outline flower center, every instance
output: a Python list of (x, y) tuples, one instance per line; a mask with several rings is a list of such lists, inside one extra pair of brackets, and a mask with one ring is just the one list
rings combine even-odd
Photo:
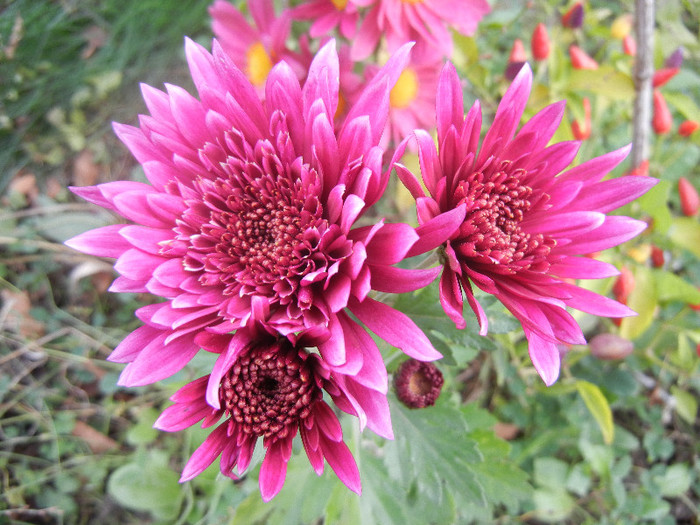
[(348, 0), (331, 0), (332, 4), (334, 5), (336, 9), (341, 10), (345, 9), (348, 3)]
[(270, 71), (273, 65), (271, 60), (262, 43), (256, 42), (246, 51), (247, 69), (247, 75), (250, 81), (256, 86), (262, 86), (265, 82)]
[(322, 390), (316, 383), (313, 372), (303, 353), (299, 352), (289, 345), (281, 346), (276, 344), (266, 348), (257, 348), (239, 358), (222, 380), (219, 392), (220, 401), (226, 412), (239, 427), (247, 434), (276, 440), (288, 436), (290, 432), (294, 432), (299, 421), (309, 416), (314, 403), (322, 398)]
[(423, 2), (423, 0), (400, 0), (404, 3), (414, 5), (414, 4), (418, 4)]
[(409, 359), (400, 365), (394, 377), (394, 384), (397, 396), (405, 405), (411, 408), (422, 408), (433, 405), (439, 396), (444, 380), (441, 372), (434, 364), (426, 362), (421, 362), (414, 359)]
[(461, 180), (454, 194), (458, 204), (467, 203), (467, 211), (465, 220), (461, 226), (455, 245), (460, 254), (480, 263), (502, 265), (512, 272), (519, 269), (530, 268), (537, 271), (545, 271), (547, 264), (545, 260), (555, 241), (540, 234), (529, 234), (522, 230), (521, 224), (531, 205), (532, 188), (520, 182), (524, 174), (521, 169), (509, 172), (510, 161), (504, 161), (499, 168), (488, 174), (481, 172), (473, 172), (465, 180)]
[(419, 84), (418, 83), (418, 77), (415, 71), (410, 68), (406, 68), (401, 74), (395, 85), (390, 92), (390, 103), (391, 107), (399, 109), (407, 107), (417, 96)]

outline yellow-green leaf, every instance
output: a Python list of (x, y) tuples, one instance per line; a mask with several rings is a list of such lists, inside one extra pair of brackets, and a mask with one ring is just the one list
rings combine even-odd
[(630, 76), (617, 70), (610, 66), (602, 66), (598, 69), (594, 70), (574, 70), (571, 75), (569, 81), (569, 89), (573, 92), (588, 91), (605, 96), (611, 99), (620, 100), (631, 100), (634, 96), (634, 84)]
[(608, 402), (598, 386), (583, 380), (578, 380), (576, 384), (577, 389), (588, 409), (594, 417), (602, 433), (605, 444), (611, 444), (614, 437), (614, 429), (612, 413)]
[(633, 340), (641, 335), (650, 326), (653, 321), (658, 302), (656, 288), (653, 276), (649, 268), (643, 267), (639, 267), (634, 271), (635, 279), (635, 286), (629, 296), (627, 305), (638, 314), (637, 316), (624, 318), (621, 323), (620, 334), (625, 339)]
[(679, 388), (675, 386), (671, 386), (670, 391), (676, 400), (676, 411), (680, 417), (690, 424), (694, 424), (697, 415), (698, 407), (698, 403), (694, 396), (686, 391)]
[(690, 251), (698, 257), (700, 257), (700, 224), (696, 219), (688, 217), (679, 217), (674, 219), (668, 233), (669, 236), (674, 243)]

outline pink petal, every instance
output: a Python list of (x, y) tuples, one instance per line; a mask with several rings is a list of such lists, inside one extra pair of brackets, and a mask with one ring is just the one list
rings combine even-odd
[(444, 243), (457, 231), (464, 220), (466, 213), (466, 205), (461, 205), (445, 213), (443, 213), (422, 224), (415, 230), (419, 238), (407, 253), (406, 257), (412, 257), (427, 252), (436, 248)]
[(321, 445), (321, 449), (326, 460), (338, 477), (349, 489), (358, 494), (361, 494), (361, 487), (359, 471), (352, 455), (350, 451), (343, 441), (335, 442), (321, 435), (320, 441)]
[(81, 252), (100, 257), (107, 257), (118, 258), (127, 250), (132, 246), (118, 233), (126, 226), (122, 224), (118, 225), (111, 225), (91, 230), (65, 241), (66, 245)]
[(224, 422), (216, 428), (194, 452), (185, 466), (180, 479), (181, 483), (192, 479), (200, 474), (210, 466), (219, 455), (229, 439), (227, 434), (228, 422)]
[[(280, 491), (285, 481), (287, 469), (287, 460), (285, 460), (285, 454), (284, 447), (288, 444), (286, 440), (280, 440), (271, 444), (267, 450), (265, 457), (260, 468), (259, 483), (261, 494), (263, 501), (268, 502)], [(288, 442), (291, 446), (291, 439)]]
[(351, 300), (350, 309), (353, 314), (374, 333), (389, 343), (401, 349), (409, 356), (422, 361), (430, 361), (438, 359), (443, 356), (436, 351), (426, 336), (409, 317), (385, 304), (367, 298), (362, 302)]
[(528, 348), (530, 357), (536, 370), (547, 386), (551, 386), (558, 378), (560, 369), (560, 354), (556, 344), (543, 339), (534, 333), (526, 330), (526, 334), (528, 341)]
[(370, 264), (371, 277), (371, 286), (373, 290), (389, 293), (405, 293), (414, 291), (427, 286), (434, 281), (441, 271), (441, 267), (437, 267), (426, 269), (406, 269), (383, 265), (374, 265)]

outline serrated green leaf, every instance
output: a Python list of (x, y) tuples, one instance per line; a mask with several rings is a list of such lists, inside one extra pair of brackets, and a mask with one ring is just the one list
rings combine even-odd
[(449, 499), (446, 493), (450, 493), (458, 508), (463, 503), (486, 505), (482, 488), (473, 470), (473, 465), (484, 461), (475, 441), (469, 436), (460, 411), (440, 398), (434, 407), (412, 410), (407, 408), (391, 396), (392, 418), (395, 437), (394, 442), (389, 442), (383, 447), (390, 475), (407, 487), (415, 482), (418, 492), (435, 505), (441, 505)]
[(695, 396), (686, 391), (681, 389), (674, 385), (669, 389), (676, 400), (676, 405), (675, 407), (676, 411), (680, 417), (690, 424), (694, 424), (697, 416), (698, 407), (698, 403)]
[(657, 297), (660, 302), (677, 300), (682, 301), (688, 304), (696, 304), (700, 303), (700, 290), (694, 285), (686, 281), (680, 277), (670, 272), (662, 270), (653, 270), (653, 276), (656, 286)]
[(656, 286), (650, 269), (645, 267), (637, 267), (634, 272), (635, 278), (635, 286), (628, 299), (628, 306), (637, 313), (638, 316), (623, 318), (620, 329), (620, 335), (626, 339), (633, 340), (641, 335), (650, 326), (654, 319), (654, 316), (658, 303), (656, 292)]
[(612, 413), (608, 402), (598, 386), (583, 380), (576, 381), (576, 387), (586, 406), (595, 419), (602, 433), (605, 444), (611, 444), (614, 437), (614, 429)]

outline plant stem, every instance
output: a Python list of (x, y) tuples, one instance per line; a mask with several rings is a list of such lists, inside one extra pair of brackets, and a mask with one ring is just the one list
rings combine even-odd
[(634, 70), (634, 77), (636, 96), (634, 106), (633, 143), (631, 157), (632, 168), (639, 166), (644, 160), (648, 159), (649, 151), (652, 92), (653, 60), (654, 37), (653, 33), (654, 25), (654, 0), (635, 0), (635, 31), (637, 42), (637, 52)]

